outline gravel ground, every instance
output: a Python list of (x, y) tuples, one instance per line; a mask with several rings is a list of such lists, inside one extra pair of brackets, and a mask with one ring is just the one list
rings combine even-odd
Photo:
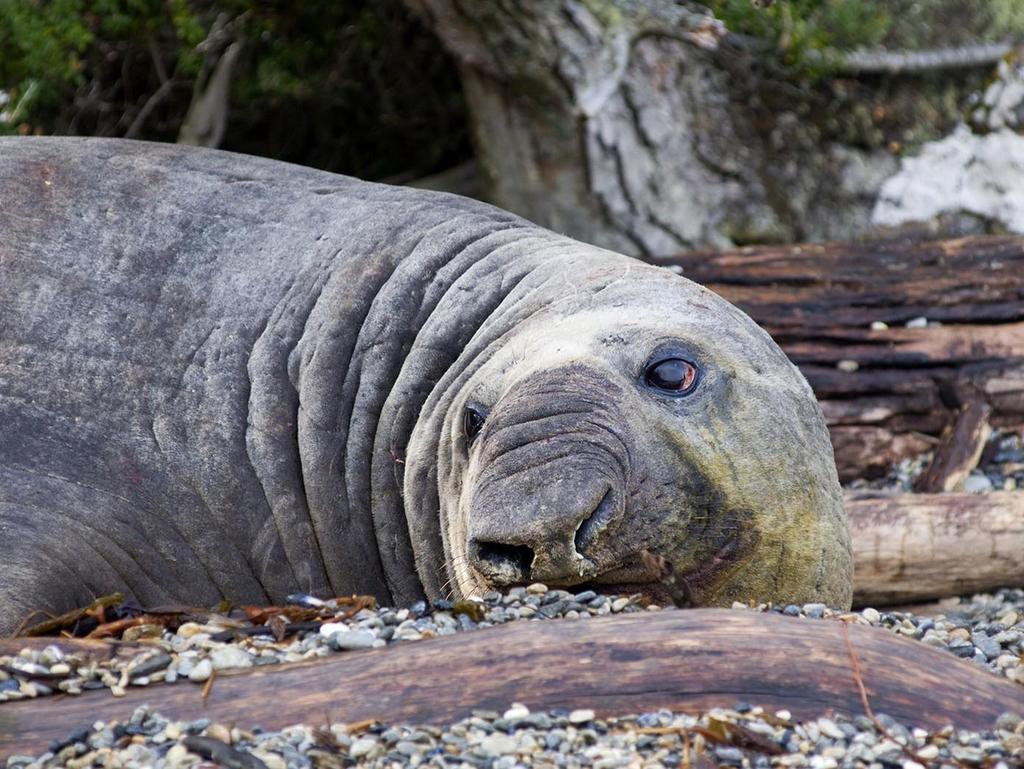
[[(562, 619), (580, 621), (607, 614), (676, 610), (646, 605), (639, 596), (604, 596), (588, 591), (576, 594), (535, 585), (487, 595), (482, 602), (437, 602), (431, 606), (421, 602), (407, 609), (367, 608), (344, 620), (302, 623), (281, 642), (268, 634), (236, 637), (238, 621), (214, 615), (204, 625), (189, 621), (173, 631), (143, 625), (129, 630), (155, 634), (138, 654), (100, 662), (62, 653), (56, 646), (22, 651), (18, 656), (0, 656), (0, 702), (58, 693), (78, 694), (87, 689), (109, 688), (114, 696), (123, 695), (128, 686), (143, 686), (158, 682), (204, 683), (216, 670), (278, 664), (464, 632), (513, 621)], [(1024, 685), (1024, 589), (1005, 589), (990, 595), (980, 595), (942, 605), (942, 612), (928, 617), (899, 612), (880, 612), (869, 608), (857, 613), (834, 612), (821, 604), (750, 608), (735, 604), (737, 610), (771, 611), (814, 619), (844, 618), (863, 624), (875, 625), (944, 649)]]
[[(934, 734), (909, 729), (881, 715), (877, 724), (863, 717), (791, 723), (787, 712), (769, 713), (737, 703), (734, 710), (714, 710), (698, 718), (662, 712), (596, 722), (588, 711), (533, 713), (516, 704), (503, 714), (483, 713), (441, 729), (380, 725), (297, 726), (278, 732), (244, 731), (204, 720), (174, 723), (140, 708), (128, 723), (100, 723), (72, 736), (40, 757), (8, 757), (7, 767), (197, 767), (221, 766), (241, 769), (368, 766), (392, 769), (421, 766), (511, 769), (536, 766), (545, 769), (649, 769), (693, 766), (913, 769), (920, 767), (1024, 767), (1024, 726), (1016, 716), (1004, 715), (993, 732), (972, 733), (950, 729)], [(639, 596), (601, 596), (588, 592), (576, 594), (536, 585), (490, 594), (479, 604), (422, 603), (403, 610), (364, 608), (347, 619), (318, 623), (281, 642), (266, 634), (233, 638), (238, 622), (213, 616), (206, 624), (186, 623), (173, 632), (162, 630), (138, 656), (103, 663), (85, 662), (51, 647), (0, 659), (0, 696), (9, 700), (106, 687), (116, 696), (128, 686), (142, 686), (160, 681), (203, 683), (214, 670), (286, 662), (446, 635), (519, 620), (582, 620), (596, 615), (668, 610), (645, 605)], [(769, 611), (816, 620), (842, 619), (880, 627), (934, 645), (1024, 685), (1024, 589), (1004, 589), (993, 594), (943, 602), (931, 617), (866, 609), (858, 613), (834, 612), (823, 605), (734, 607), (743, 611)]]
[[(972, 471), (965, 483), (964, 490), (971, 493), (982, 493), (995, 490), (1011, 491), (1024, 488), (1024, 437), (1019, 432), (993, 431), (983, 452), (978, 468)], [(884, 477), (868, 480), (859, 479), (848, 484), (846, 488), (878, 490), (897, 492), (911, 492), (915, 481), (927, 469), (932, 457), (931, 451), (906, 459), (895, 465)]]
[(926, 767), (983, 767), (1001, 769), (1024, 766), (1024, 722), (1011, 714), (1001, 717), (992, 731), (977, 733), (948, 728), (934, 734), (906, 727), (879, 713), (875, 720), (837, 716), (794, 724), (785, 710), (770, 714), (742, 703), (695, 717), (662, 711), (631, 717), (597, 720), (591, 710), (536, 712), (514, 703), (505, 713), (477, 712), (471, 718), (443, 727), (414, 727), (379, 724), (295, 726), (276, 732), (246, 731), (211, 721), (173, 722), (139, 707), (127, 723), (97, 723), (37, 758), (10, 756), (7, 769), (55, 767), (137, 767), (259, 769), (367, 767), (395, 769), (410, 767), (505, 769), (532, 767), (548, 769), (659, 769), (663, 767), (810, 767), (816, 769), (847, 767), (922, 769)]

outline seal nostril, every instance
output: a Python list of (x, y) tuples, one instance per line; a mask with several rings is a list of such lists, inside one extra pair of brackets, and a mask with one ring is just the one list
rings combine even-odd
[(497, 584), (510, 584), (526, 580), (529, 575), (534, 558), (534, 552), (529, 546), (494, 542), (479, 541), (475, 542), (475, 554), (478, 565), (485, 574)]
[(574, 538), (574, 545), (577, 553), (584, 555), (586, 548), (590, 546), (612, 518), (615, 512), (615, 503), (613, 491), (609, 488), (605, 493), (597, 507), (578, 525)]

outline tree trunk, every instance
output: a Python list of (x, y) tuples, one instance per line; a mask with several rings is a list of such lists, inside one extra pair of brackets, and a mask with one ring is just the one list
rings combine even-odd
[[(348, 653), (327, 659), (217, 675), (204, 700), (199, 687), (188, 683), (132, 688), (120, 699), (105, 691), (90, 691), (76, 697), (43, 698), (0, 705), (0, 752), (39, 754), (50, 742), (98, 720), (126, 719), (143, 703), (171, 718), (189, 720), (201, 717), (249, 728), (257, 724), (272, 731), (295, 723), (358, 722), (373, 719), (389, 722), (442, 723), (469, 716), (474, 709), (503, 709), (516, 700), (534, 709), (589, 708), (602, 717), (667, 708), (691, 713), (743, 701), (773, 709), (786, 708), (796, 720), (818, 717), (830, 710), (855, 715), (863, 712), (857, 669), (872, 708), (914, 726), (935, 730), (952, 723), (964, 729), (990, 729), (1001, 713), (1020, 707), (1022, 688), (944, 652), (877, 628), (748, 612), (708, 609), (567, 621), (526, 622), (381, 650)], [(57, 642), (73, 651), (77, 642)]]
[[(873, 51), (850, 56), (848, 72), (812, 82), (784, 66), (771, 42), (731, 34), (699, 4), (674, 0), (538, 0), (479, 2), (474, 0), (404, 0), (434, 30), (459, 66), (477, 151), (492, 202), (557, 231), (631, 255), (661, 256), (684, 248), (729, 246), (733, 244), (851, 238), (868, 230), (879, 189), (900, 167), (892, 148), (946, 135), (961, 118), (960, 102), (983, 84), (997, 51), (985, 49), (981, 58), (954, 58), (954, 70), (938, 78), (907, 77), (905, 71), (936, 59)], [(863, 74), (880, 70), (900, 71), (883, 78)], [(902, 11), (891, 13), (898, 24)]]
[(405, 0), (429, 22), (459, 64), (479, 158), (494, 202), (551, 228), (628, 254), (663, 254), (704, 244), (723, 248), (737, 238), (778, 240), (790, 233), (769, 202), (769, 193), (760, 179), (754, 136), (735, 116), (728, 89), (729, 74), (708, 58), (725, 29), (699, 5), (684, 2), (592, 3), (575, 0), (530, 0), (520, 3), (479, 3), (466, 0)]
[(1024, 425), (1024, 237), (979, 237), (947, 241), (919, 242), (898, 241), (752, 248), (724, 253), (689, 253), (671, 260), (682, 272), (738, 305), (771, 334), (804, 373), (821, 402), (831, 433), (842, 479), (880, 475), (895, 461), (931, 448), (961, 409), (973, 403), (988, 404), (992, 426), (1012, 429)]

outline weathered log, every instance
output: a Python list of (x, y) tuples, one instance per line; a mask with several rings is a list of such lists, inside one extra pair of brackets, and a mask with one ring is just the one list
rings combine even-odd
[(901, 494), (892, 495), (855, 493), (847, 495), (846, 506), (851, 522), (855, 567), (855, 605), (891, 605), (988, 590), (1002, 586), (1024, 586), (1024, 492), (993, 492), (986, 494)]
[(1024, 424), (1024, 237), (999, 236), (927, 242), (895, 241), (751, 248), (723, 253), (691, 253), (670, 259), (689, 276), (737, 304), (768, 330), (805, 374), (819, 398), (831, 430), (841, 477), (847, 479), (882, 473), (895, 461), (932, 447), (960, 409), (973, 401), (989, 405), (993, 427), (1018, 427)]
[(1024, 689), (943, 652), (876, 628), (728, 610), (691, 610), (576, 621), (526, 622), (435, 640), (305, 662), (218, 675), (204, 703), (199, 687), (189, 684), (132, 689), (121, 699), (101, 691), (0, 705), (0, 751), (34, 754), (73, 730), (99, 720), (126, 719), (143, 702), (173, 718), (192, 719), (201, 716), (249, 727), (281, 728), (293, 723), (354, 722), (370, 719), (434, 724), (464, 717), (477, 708), (501, 709), (517, 700), (535, 709), (592, 707), (599, 715), (635, 713), (663, 707), (692, 712), (742, 701), (789, 710), (797, 720), (829, 712), (863, 713), (851, 652), (855, 653), (871, 707), (910, 724), (933, 730), (949, 723), (972, 729), (990, 728), (1000, 713), (1024, 707)]
[(992, 431), (988, 418), (991, 413), (991, 407), (984, 403), (974, 401), (959, 411), (953, 423), (945, 428), (930, 464), (914, 485), (915, 492), (930, 493), (963, 491), (965, 482), (972, 470), (977, 466)]

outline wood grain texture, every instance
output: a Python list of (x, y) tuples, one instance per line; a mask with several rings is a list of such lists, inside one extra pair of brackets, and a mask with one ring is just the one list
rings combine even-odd
[(949, 723), (972, 729), (990, 728), (1001, 712), (1024, 709), (1024, 689), (951, 655), (876, 628), (848, 625), (850, 648), (844, 636), (844, 623), (717, 609), (706, 609), (599, 618), (583, 621), (525, 622), (439, 639), (218, 676), (205, 704), (198, 686), (187, 683), (132, 689), (122, 699), (101, 691), (0, 705), (0, 754), (40, 752), (53, 740), (99, 719), (125, 719), (143, 702), (168, 716), (181, 719), (208, 718), (247, 727), (277, 729), (297, 722), (352, 722), (368, 719), (437, 724), (464, 717), (477, 708), (501, 709), (518, 700), (535, 709), (588, 707), (603, 715), (634, 713), (663, 708), (694, 712), (741, 701), (790, 710), (798, 720), (832, 711), (858, 715), (863, 709), (852, 670), (850, 647), (856, 652), (872, 708), (915, 726), (936, 730)]
[(1003, 586), (1024, 586), (1024, 492), (993, 492), (985, 494), (894, 494), (851, 493), (846, 496), (846, 508), (850, 518), (855, 567), (855, 605), (884, 606), (988, 590)]
[(915, 492), (931, 493), (963, 491), (965, 482), (973, 469), (977, 467), (986, 444), (992, 432), (988, 419), (992, 410), (988, 404), (976, 401), (965, 405), (957, 414), (953, 423), (945, 428), (929, 465), (915, 483)]
[[(962, 407), (974, 401), (990, 406), (995, 428), (1024, 425), (1024, 237), (998, 236), (926, 242), (894, 241), (749, 248), (721, 253), (703, 252), (682, 255), (667, 261), (683, 268), (683, 273), (732, 301), (767, 329), (804, 373), (821, 402), (831, 432), (841, 477), (846, 479), (884, 472), (893, 461), (931, 448)], [(934, 325), (907, 329), (906, 322), (925, 317)]]

